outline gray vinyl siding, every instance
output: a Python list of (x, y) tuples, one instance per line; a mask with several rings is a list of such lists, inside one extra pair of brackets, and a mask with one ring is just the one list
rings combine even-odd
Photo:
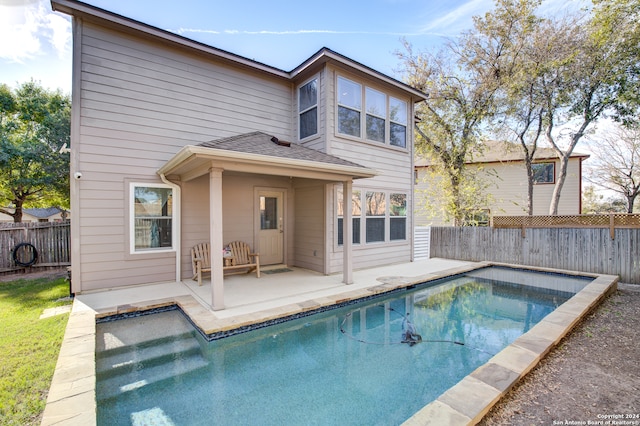
[[(518, 216), (527, 214), (528, 183), (524, 161), (512, 161), (501, 163), (473, 164), (466, 165), (472, 170), (479, 170), (479, 177), (485, 180), (488, 185), (486, 192), (491, 196), (491, 202), (487, 207), (492, 215)], [(558, 211), (559, 215), (571, 215), (580, 214), (581, 202), (581, 158), (570, 158), (568, 166), (566, 179), (562, 189)], [(430, 196), (430, 187), (437, 185), (437, 181), (430, 180), (424, 168), (418, 168), (418, 183), (416, 187), (416, 199), (415, 220), (418, 226), (449, 226), (453, 224), (444, 220), (444, 216), (436, 217), (428, 217), (423, 207), (429, 203), (438, 204)], [(555, 184), (536, 184), (533, 188), (533, 215), (548, 215)], [(556, 179), (560, 169), (559, 160), (555, 160), (556, 168)]]
[[(275, 77), (266, 77), (216, 62), (85, 22), (82, 28), (80, 64), (81, 71), (75, 88), (80, 90), (80, 113), (79, 140), (72, 141), (83, 177), (78, 183), (79, 203), (74, 219), (79, 221), (79, 232), (82, 291), (161, 281), (175, 280), (175, 253), (129, 254), (128, 215), (128, 181), (161, 183), (155, 172), (183, 146), (257, 130), (290, 140), (293, 134), (291, 99), (291, 84)], [(185, 191), (184, 220), (194, 222), (184, 225), (187, 237), (184, 244), (190, 244), (203, 229), (195, 230), (201, 220), (208, 220), (208, 210), (190, 209), (190, 200), (201, 202), (202, 198)], [(181, 260), (183, 272), (190, 269), (189, 253), (183, 246)], [(196, 195), (204, 190), (198, 187)]]
[[(369, 179), (355, 180), (352, 186), (365, 190), (403, 193), (407, 194), (407, 209), (411, 210), (413, 203), (413, 172), (412, 165), (413, 145), (412, 130), (410, 126), (413, 109), (412, 100), (402, 94), (377, 85), (375, 81), (360, 78), (339, 68), (328, 67), (326, 80), (328, 101), (327, 115), (328, 153), (379, 171), (379, 175)], [(363, 85), (370, 87), (407, 102), (407, 145), (406, 149), (396, 147), (363, 139), (350, 137), (337, 133), (336, 126), (335, 82), (338, 74)], [(412, 256), (413, 221), (411, 213), (407, 215), (407, 240), (367, 244), (363, 242), (353, 246), (353, 265), (355, 269), (368, 268), (386, 264), (410, 261)], [(337, 223), (335, 197), (332, 193), (329, 198), (331, 204), (328, 208), (328, 227), (327, 232), (330, 256), (328, 265), (329, 273), (336, 273), (342, 271), (343, 255), (342, 247), (337, 245)], [(364, 111), (361, 116), (361, 125), (364, 125)]]
[(324, 264), (326, 243), (325, 238), (325, 219), (324, 214), (325, 184), (322, 182), (310, 183), (312, 182), (305, 182), (295, 187), (295, 230), (294, 249), (295, 255), (294, 265), (319, 272), (325, 272)]

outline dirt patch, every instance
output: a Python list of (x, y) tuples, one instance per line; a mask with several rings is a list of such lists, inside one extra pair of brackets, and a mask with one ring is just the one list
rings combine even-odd
[(479, 424), (487, 426), (498, 425), (563, 425), (567, 424), (640, 425), (640, 285), (621, 285), (618, 290), (608, 298), (580, 324), (489, 412)]

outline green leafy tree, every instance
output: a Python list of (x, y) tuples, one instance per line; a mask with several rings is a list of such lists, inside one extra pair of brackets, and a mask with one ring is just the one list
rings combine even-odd
[(640, 0), (594, 0), (594, 16), (592, 22), (592, 38), (599, 43), (607, 45), (613, 43), (617, 59), (613, 64), (616, 77), (613, 89), (615, 100), (613, 107), (615, 111), (615, 118), (626, 125), (640, 125)]
[[(458, 41), (451, 41), (440, 50), (415, 53), (409, 43), (405, 42), (405, 51), (397, 53), (403, 63), (407, 83), (429, 95), (428, 99), (416, 108), (419, 121), (416, 125), (416, 154), (428, 159), (431, 164), (430, 171), (442, 176), (438, 201), (444, 210), (444, 216), (458, 226), (463, 225), (469, 217), (481, 212), (487, 205), (476, 198), (483, 195), (478, 177), (465, 172), (465, 164), (472, 159), (473, 153), (481, 151), (480, 135), (484, 124), (494, 113), (493, 101), (497, 88), (498, 79), (486, 62), (477, 61), (470, 46), (474, 45), (477, 32), (469, 31)], [(502, 46), (492, 46), (493, 54), (498, 55)], [(482, 24), (476, 20), (476, 26)]]
[(62, 145), (70, 143), (70, 120), (71, 102), (69, 97), (59, 92), (48, 91), (32, 81), (23, 84), (13, 91), (7, 85), (0, 85), (0, 212), (12, 216), (15, 222), (21, 222), (24, 207), (59, 206), (65, 208), (69, 207), (69, 154), (59, 152)]

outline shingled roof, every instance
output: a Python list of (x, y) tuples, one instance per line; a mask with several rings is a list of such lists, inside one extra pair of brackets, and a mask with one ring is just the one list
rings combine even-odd
[(271, 135), (261, 132), (253, 132), (202, 143), (197, 145), (208, 148), (221, 149), (230, 151), (296, 160), (310, 161), (343, 166), (366, 168), (356, 163), (309, 148), (303, 146), (298, 144), (281, 141)]

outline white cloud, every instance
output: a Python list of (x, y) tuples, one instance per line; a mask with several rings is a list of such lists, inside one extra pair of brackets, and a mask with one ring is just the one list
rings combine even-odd
[(52, 51), (61, 59), (70, 52), (71, 38), (71, 26), (69, 20), (55, 14), (51, 11), (49, 3), (45, 0), (27, 1), (6, 0), (0, 2), (0, 37), (3, 41), (0, 45), (0, 58), (13, 62), (22, 63), (38, 56), (45, 55)]
[(444, 35), (457, 35), (462, 30), (471, 28), (473, 23), (472, 16), (482, 15), (493, 7), (494, 3), (490, 0), (470, 0), (441, 16), (431, 21), (427, 26), (423, 28), (423, 33), (432, 33)]

